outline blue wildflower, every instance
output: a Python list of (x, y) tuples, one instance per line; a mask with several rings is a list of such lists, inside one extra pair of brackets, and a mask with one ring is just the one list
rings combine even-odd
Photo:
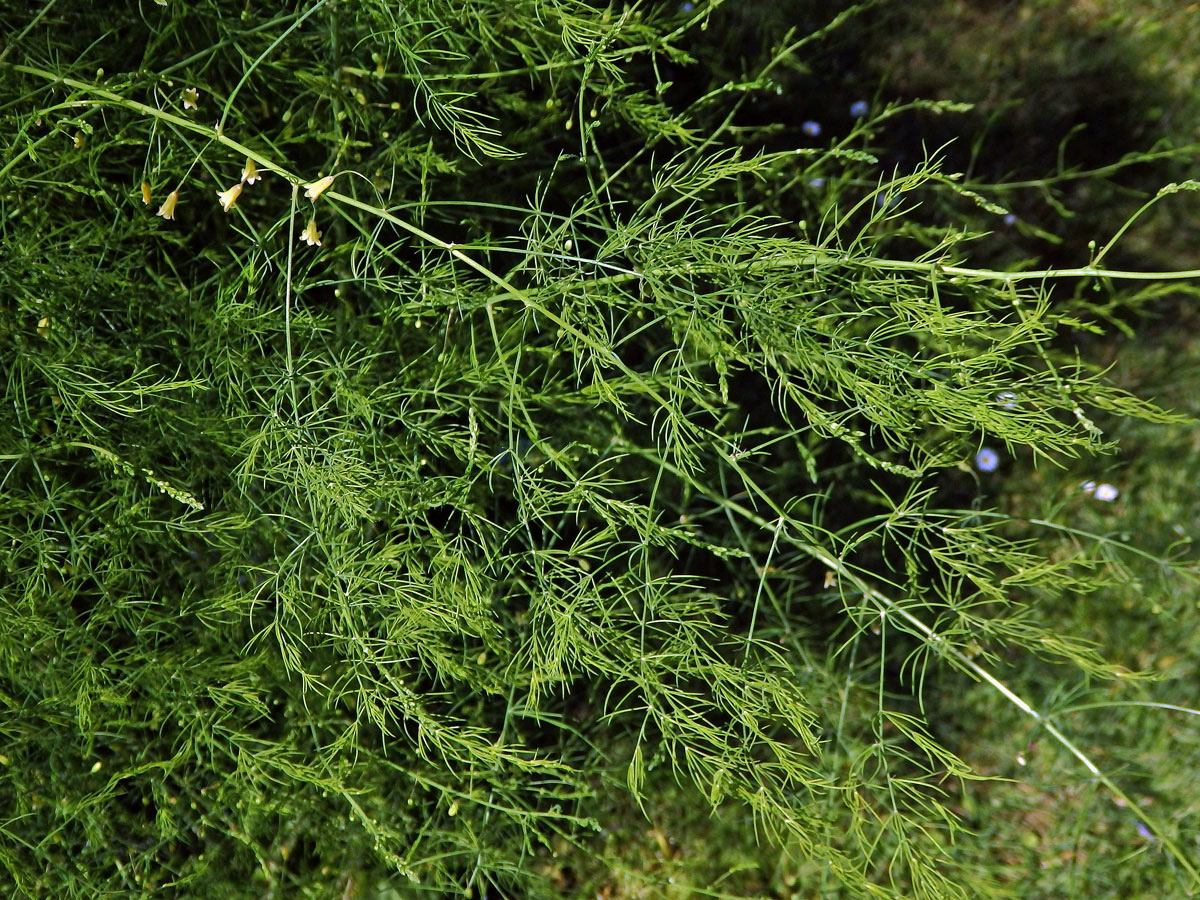
[(867, 115), (869, 108), (869, 104), (865, 101), (860, 100), (853, 103), (850, 107), (850, 115), (856, 118), (861, 118)]
[(816, 189), (820, 189), (824, 187), (826, 182), (823, 177), (815, 177), (808, 182), (809, 187)]
[(1145, 823), (1138, 821), (1136, 825), (1136, 829), (1140, 837), (1149, 840), (1155, 839), (1152, 832)]
[(976, 466), (980, 471), (987, 472), (995, 471), (998, 467), (1000, 461), (999, 456), (995, 450), (984, 447), (975, 455), (974, 460)]
[(821, 135), (822, 130), (821, 125), (817, 122), (813, 120), (808, 120), (801, 124), (802, 130), (807, 136), (814, 137)]
[(1015, 225), (1019, 218), (1013, 213), (1007, 213), (1003, 218), (1004, 223), (1009, 226)]
[(1012, 410), (1017, 407), (1017, 395), (1011, 391), (1003, 391), (995, 394), (995, 402), (1005, 409)]
[(686, 2), (681, 4), (680, 8), (683, 12), (688, 13), (692, 12), (694, 10), (694, 6), (691, 2)]
[(1119, 491), (1114, 485), (1103, 483), (1096, 486), (1094, 493), (1095, 498), (1104, 502), (1113, 502), (1119, 495)]

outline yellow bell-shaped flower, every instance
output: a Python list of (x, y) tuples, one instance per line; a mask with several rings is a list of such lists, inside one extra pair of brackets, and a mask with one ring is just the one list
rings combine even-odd
[(303, 240), (310, 246), (321, 246), (322, 233), (317, 230), (314, 216), (309, 222), (306, 228), (299, 234), (299, 239)]
[(308, 199), (314, 201), (327, 189), (331, 186), (335, 179), (335, 176), (330, 175), (324, 177), (313, 183), (305, 185), (305, 194)]
[(170, 193), (156, 214), (161, 217), (168, 220), (174, 220), (176, 206), (178, 199), (178, 192), (177, 190)]
[(238, 182), (225, 191), (218, 191), (217, 195), (224, 211), (228, 213), (236, 203), (242, 191), (242, 183)]

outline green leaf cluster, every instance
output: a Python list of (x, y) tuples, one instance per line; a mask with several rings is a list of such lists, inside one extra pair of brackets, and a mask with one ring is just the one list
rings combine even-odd
[[(1103, 585), (1107, 542), (1049, 560), (1024, 523), (971, 507), (980, 440), (1053, 462), (1108, 448), (1100, 413), (1164, 422), (1179, 418), (1117, 389), (1062, 339), (1095, 323), (1091, 299), (1052, 295), (1053, 273), (971, 267), (981, 217), (1005, 210), (929, 157), (907, 172), (884, 172), (879, 144), (897, 104), (825, 147), (786, 120), (756, 123), (755, 105), (789, 85), (822, 30), (787, 35), (731, 83), (688, 94), (721, 44), (722, 4), (599, 6), (574, 0), (363, 0), (274, 6), (219, 0), (133, 5), (55, 0), (9, 13), (0, 73), (0, 114), (8, 141), (0, 167), (0, 371), (5, 372), (0, 431), (0, 876), (18, 897), (557, 897), (568, 887), (544, 862), (565, 853), (602, 872), (616, 863), (601, 837), (667, 790), (720, 816), (745, 815), (744, 833), (809, 860), (821, 896), (952, 898), (1000, 893), (954, 854), (966, 833), (949, 795), (976, 774), (920, 701), (925, 677), (990, 679), (1030, 716), (1041, 714), (991, 672), (1016, 653), (1072, 665), (1094, 678), (1132, 679), (1088, 643), (1039, 625), (1037, 605)], [(965, 223), (942, 215), (964, 201), (979, 212)], [(238, 183), (242, 192), (225, 212), (215, 196)], [(177, 191), (173, 219), (154, 214)]]

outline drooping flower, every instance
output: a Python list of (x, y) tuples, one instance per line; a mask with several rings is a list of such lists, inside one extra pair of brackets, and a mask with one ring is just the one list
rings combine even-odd
[(815, 137), (820, 135), (822, 131), (821, 125), (817, 122), (813, 120), (806, 120), (801, 126), (803, 133), (811, 137)]
[(168, 220), (174, 220), (176, 206), (178, 199), (178, 190), (171, 192), (161, 206), (156, 215)]
[(182, 96), (183, 102), (184, 109), (198, 109), (199, 90), (195, 88), (186, 88), (183, 92)]
[(867, 115), (869, 108), (869, 104), (865, 101), (860, 100), (853, 103), (850, 107), (850, 115), (856, 118), (861, 118)]
[(1114, 486), (1107, 483), (1102, 483), (1096, 486), (1094, 494), (1095, 498), (1104, 502), (1113, 502), (1119, 495), (1119, 490)]
[(148, 181), (144, 180), (141, 184), (141, 194), (144, 205), (148, 205), (151, 201), (151, 186)]
[(310, 200), (315, 201), (327, 189), (331, 186), (335, 178), (333, 175), (328, 175), (313, 183), (304, 185), (305, 189), (305, 196)]
[(246, 162), (242, 171), (242, 181), (249, 185), (253, 185), (256, 181), (261, 180), (261, 175), (259, 175), (256, 165), (253, 159), (247, 158)]
[(998, 467), (1000, 461), (999, 456), (996, 451), (985, 447), (980, 450), (975, 456), (974, 461), (976, 466), (980, 471), (987, 472), (995, 471)]
[(224, 211), (229, 212), (236, 203), (242, 191), (242, 183), (238, 182), (225, 191), (218, 191), (217, 195)]
[(310, 246), (322, 246), (321, 241), (322, 233), (317, 230), (314, 216), (309, 222), (306, 228), (300, 234), (297, 238), (305, 241)]

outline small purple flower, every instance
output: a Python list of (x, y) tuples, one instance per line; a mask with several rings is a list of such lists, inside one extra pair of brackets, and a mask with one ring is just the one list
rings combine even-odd
[(824, 187), (826, 182), (823, 177), (815, 177), (808, 182), (808, 186), (818, 190)]
[(685, 13), (691, 13), (694, 9), (694, 4), (689, 2), (681, 3), (680, 9)]
[(1152, 832), (1145, 823), (1138, 821), (1136, 827), (1138, 834), (1143, 838), (1151, 841), (1154, 837)]
[(808, 120), (802, 123), (802, 131), (807, 135), (811, 137), (815, 137), (820, 135), (822, 131), (821, 125), (817, 122), (813, 120)]
[(1094, 493), (1095, 498), (1104, 502), (1113, 502), (1119, 495), (1119, 491), (1115, 486), (1106, 483), (1102, 483), (1096, 486)]
[(995, 402), (1005, 409), (1012, 410), (1017, 408), (1017, 395), (1011, 391), (1003, 391), (995, 394)]
[(1019, 218), (1013, 213), (1007, 213), (1003, 218), (1004, 223), (1009, 226), (1015, 225)]
[(1086, 493), (1091, 494), (1095, 492), (1097, 486), (1095, 481), (1087, 480), (1080, 484), (1080, 490)]
[(865, 101), (860, 100), (853, 103), (850, 107), (850, 115), (856, 118), (861, 118), (867, 115), (869, 108), (869, 104)]
[(998, 467), (1000, 461), (999, 456), (995, 450), (984, 447), (975, 455), (974, 460), (976, 466), (980, 471), (987, 472), (995, 471)]

